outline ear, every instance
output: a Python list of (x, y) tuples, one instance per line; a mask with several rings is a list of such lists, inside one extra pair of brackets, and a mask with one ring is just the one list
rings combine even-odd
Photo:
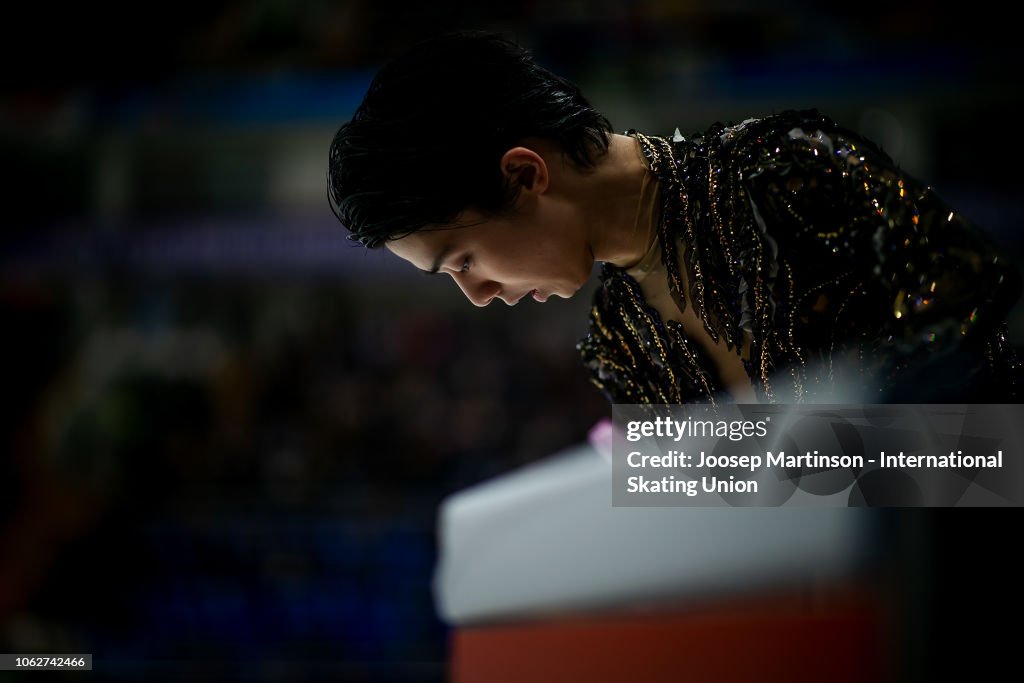
[(518, 146), (510, 149), (503, 155), (500, 165), (503, 174), (509, 181), (511, 185), (523, 191), (541, 194), (547, 190), (550, 180), (547, 164), (541, 155), (526, 147)]

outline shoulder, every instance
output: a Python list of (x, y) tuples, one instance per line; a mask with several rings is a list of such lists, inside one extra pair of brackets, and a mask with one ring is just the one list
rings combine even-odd
[(845, 162), (848, 154), (861, 150), (870, 151), (874, 157), (892, 165), (892, 158), (876, 143), (816, 108), (804, 109), (790, 109), (728, 125), (716, 124), (710, 130), (714, 131), (721, 145), (730, 149), (732, 153), (750, 161), (774, 161), (798, 158), (818, 164)]
[(717, 121), (699, 132), (683, 135), (677, 126), (673, 134), (662, 137), (645, 134), (631, 128), (627, 133), (638, 139), (651, 168), (665, 181), (676, 177), (699, 185), (708, 178), (707, 165), (712, 164), (722, 172), (738, 168), (756, 172), (759, 166), (785, 164), (789, 161), (824, 166), (841, 162), (850, 151), (866, 148), (886, 161), (889, 157), (873, 143), (816, 108), (783, 110), (740, 120)]
[(839, 127), (836, 121), (816, 108), (807, 109), (787, 109), (782, 111), (751, 117), (737, 123), (731, 121), (727, 123), (717, 122), (708, 128), (707, 133), (718, 135), (722, 142), (748, 139), (751, 135), (755, 136), (773, 133), (787, 133), (794, 128), (830, 129)]

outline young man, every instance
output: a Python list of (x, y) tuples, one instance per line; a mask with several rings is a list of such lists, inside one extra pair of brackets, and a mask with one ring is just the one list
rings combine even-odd
[(793, 402), (836, 396), (837, 382), (854, 381), (854, 395), (864, 402), (1014, 401), (1019, 364), (1006, 337), (1004, 317), (1021, 293), (1018, 273), (967, 221), (872, 143), (814, 110), (790, 110), (725, 127), (717, 122), (701, 135), (658, 137), (631, 130), (619, 136), (574, 85), (542, 68), (517, 44), (492, 34), (464, 31), (424, 42), (380, 70), (351, 121), (341, 126), (331, 146), (328, 178), (333, 208), (354, 239), (371, 248), (384, 246), (422, 271), (448, 274), (475, 305), (573, 296), (586, 281), (596, 260), (604, 263), (587, 336), (577, 346), (595, 384), (618, 403)]

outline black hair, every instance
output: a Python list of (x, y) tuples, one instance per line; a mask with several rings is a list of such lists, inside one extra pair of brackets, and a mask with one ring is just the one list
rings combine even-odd
[(590, 105), (577, 86), (538, 65), (527, 50), (511, 40), (494, 33), (479, 31), (459, 31), (430, 38), (384, 66), (376, 75), (351, 120), (340, 127), (330, 145), (328, 186), (332, 211), (351, 233), (348, 238), (372, 249), (427, 226), (450, 224), (468, 207), (493, 216), (508, 211), (517, 189), (506, 184), (499, 166), (503, 153), (529, 135), (557, 141), (567, 156), (581, 168), (593, 167), (609, 147), (610, 122)]

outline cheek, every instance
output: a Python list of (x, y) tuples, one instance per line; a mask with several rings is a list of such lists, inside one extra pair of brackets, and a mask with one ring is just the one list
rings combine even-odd
[[(522, 279), (555, 282), (578, 285), (590, 278), (593, 262), (588, 246), (584, 241), (575, 239), (567, 235), (571, 231), (565, 230), (561, 234), (566, 236), (559, 239), (545, 238), (541, 236), (531, 239), (529, 245), (520, 244), (516, 249), (505, 252), (506, 258), (511, 262), (507, 265), (515, 265)], [(517, 256), (510, 258), (513, 253)]]
[(588, 280), (592, 272), (593, 262), (588, 250), (576, 244), (563, 245), (557, 253), (549, 254), (544, 263), (544, 269), (548, 279), (560, 282), (566, 285), (579, 286)]
[(587, 279), (591, 271), (592, 261), (588, 247), (584, 242), (572, 239), (564, 239), (552, 244), (544, 257), (548, 272), (557, 273), (564, 280), (572, 280)]

